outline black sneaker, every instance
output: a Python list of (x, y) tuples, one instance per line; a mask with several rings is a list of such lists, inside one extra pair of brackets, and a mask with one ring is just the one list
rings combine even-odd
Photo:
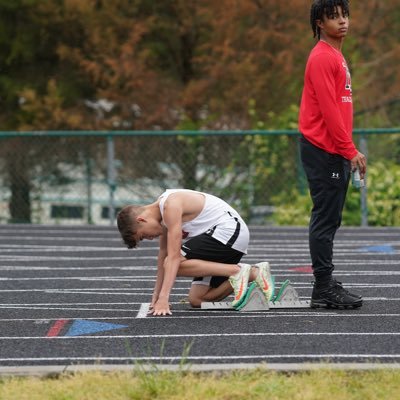
[(358, 299), (362, 299), (362, 296), (358, 294), (352, 293), (347, 290), (343, 288), (342, 282), (336, 281), (335, 279), (333, 280), (337, 283), (336, 284), (340, 286), (346, 294), (350, 296)]
[(332, 279), (328, 286), (317, 289), (315, 285), (312, 293), (311, 306), (313, 308), (320, 308), (318, 307), (327, 308), (356, 308), (361, 307), (363, 302), (362, 298), (356, 297), (343, 288), (341, 284)]

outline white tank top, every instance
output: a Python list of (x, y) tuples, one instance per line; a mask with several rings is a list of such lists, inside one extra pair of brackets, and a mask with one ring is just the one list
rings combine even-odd
[(171, 189), (165, 191), (160, 197), (160, 201), (159, 205), (161, 214), (163, 218), (165, 200), (172, 194), (178, 192), (190, 192), (202, 194), (205, 198), (205, 203), (203, 209), (197, 217), (190, 221), (182, 222), (182, 234), (183, 240), (187, 240), (192, 237), (208, 232), (217, 240), (225, 244), (229, 245), (233, 248), (243, 253), (247, 254), (247, 250), (249, 241), (249, 231), (246, 224), (237, 212), (231, 206), (221, 199), (215, 196), (206, 193), (183, 189)]

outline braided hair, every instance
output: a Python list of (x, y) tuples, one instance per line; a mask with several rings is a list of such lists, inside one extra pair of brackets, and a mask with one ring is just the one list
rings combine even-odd
[(331, 18), (333, 17), (336, 11), (337, 7), (342, 7), (343, 15), (348, 16), (350, 15), (349, 10), (349, 0), (314, 0), (311, 8), (310, 17), (310, 21), (314, 36), (315, 37), (317, 36), (320, 40), (320, 29), (317, 25), (317, 20), (322, 20), (324, 16)]

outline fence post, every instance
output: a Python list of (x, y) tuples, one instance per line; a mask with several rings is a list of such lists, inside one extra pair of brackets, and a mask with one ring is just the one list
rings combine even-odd
[(86, 164), (86, 180), (87, 202), (87, 223), (89, 224), (93, 224), (92, 213), (92, 206), (93, 202), (92, 197), (92, 161), (89, 154), (86, 154), (85, 160)]
[[(361, 226), (363, 227), (367, 227), (368, 225), (368, 214), (367, 193), (367, 186), (366, 186), (362, 188), (361, 189)], [(368, 157), (368, 149), (366, 136), (365, 134), (361, 134), (360, 139), (360, 151), (366, 156), (364, 157)], [(365, 178), (365, 182), (366, 180), (366, 176)]]
[(110, 225), (114, 224), (115, 215), (114, 194), (116, 187), (115, 179), (116, 175), (115, 171), (114, 142), (112, 135), (107, 136), (107, 179), (109, 190), (109, 217)]
[(300, 138), (297, 136), (295, 136), (296, 144), (296, 150), (297, 158), (296, 156), (297, 177), (297, 186), (300, 194), (303, 195), (307, 193), (307, 179), (304, 170), (301, 158)]

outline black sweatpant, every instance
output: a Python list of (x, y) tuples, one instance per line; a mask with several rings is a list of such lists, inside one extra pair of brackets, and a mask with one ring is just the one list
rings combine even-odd
[(316, 280), (316, 284), (323, 286), (331, 280), (334, 267), (332, 262), (333, 256), (333, 243), (336, 232), (340, 226), (342, 218), (342, 213), (350, 177), (351, 165), (350, 161), (341, 156), (328, 153), (312, 144), (301, 136), (300, 143), (301, 157), (303, 166), (309, 183), (310, 192), (313, 203), (309, 227), (309, 243), (313, 272)]

